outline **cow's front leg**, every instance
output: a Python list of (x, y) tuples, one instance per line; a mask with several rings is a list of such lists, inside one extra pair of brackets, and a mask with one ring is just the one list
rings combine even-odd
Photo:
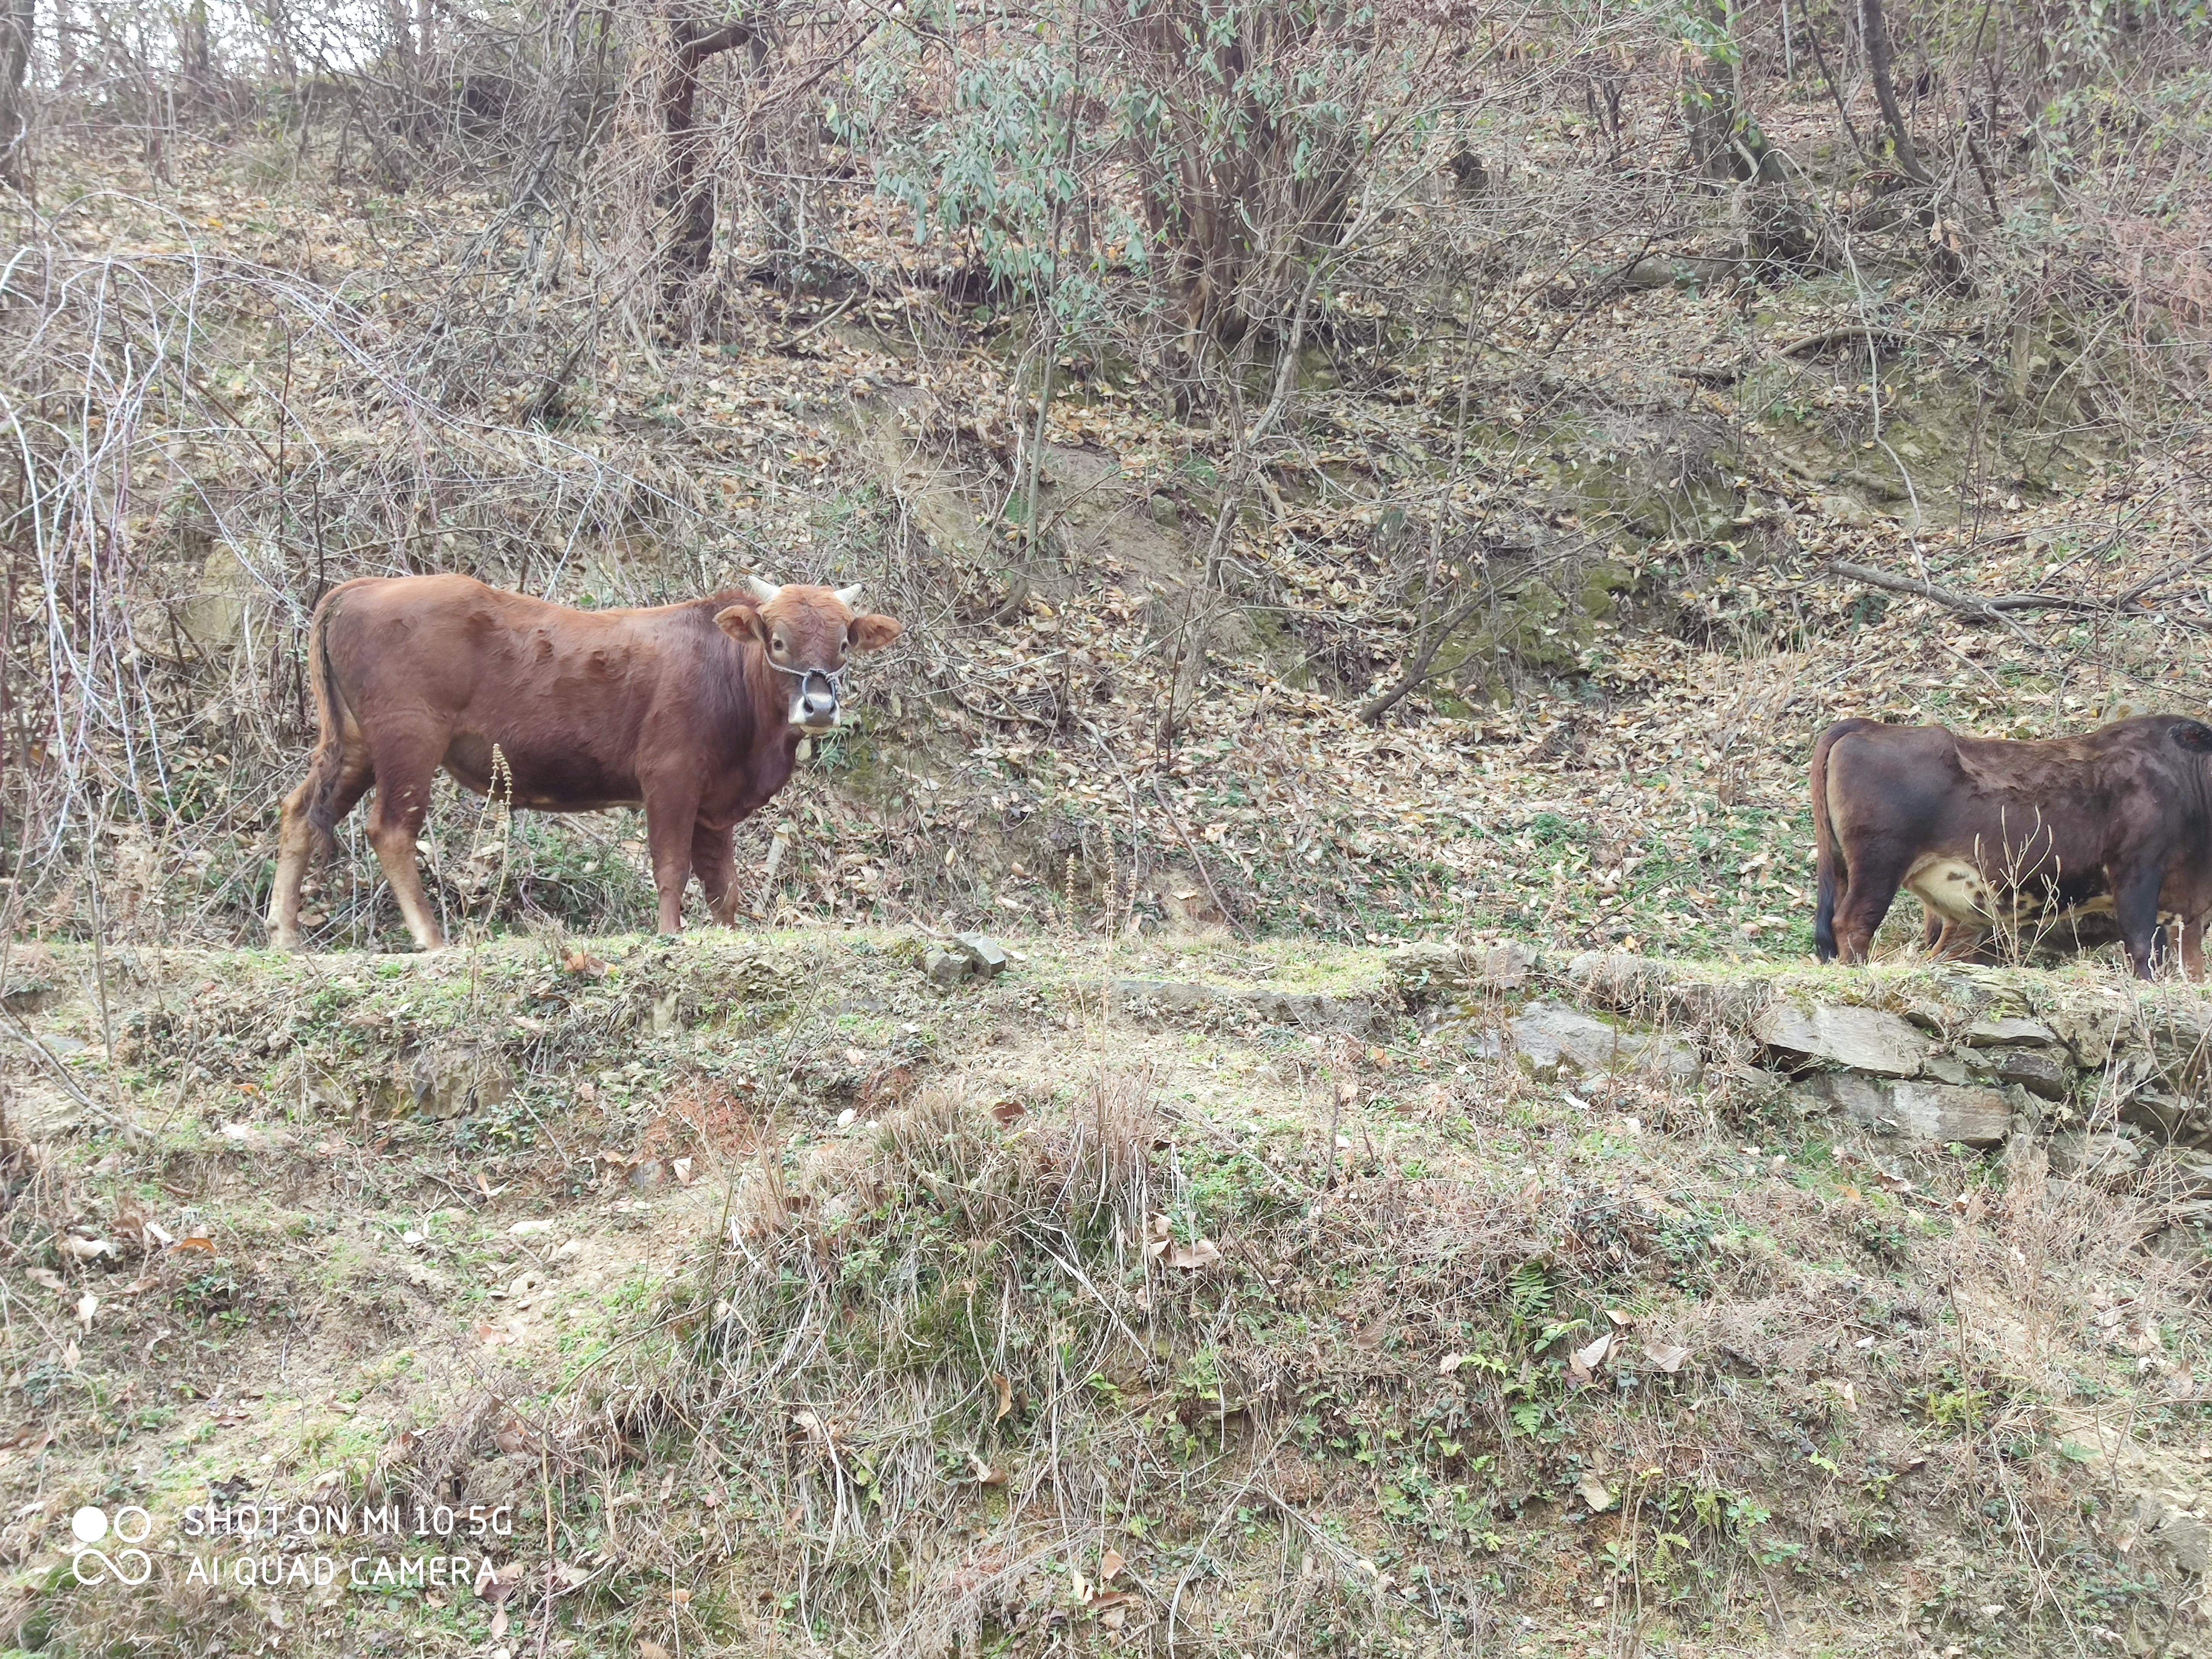
[(2154, 977), (2160, 951), (2159, 900), (2163, 882), (2163, 871), (2155, 863), (2114, 884), (2114, 907), (2116, 921), (2136, 976), (2147, 980)]
[(659, 902), (659, 932), (665, 935), (680, 933), (684, 896), (692, 869), (692, 849), (698, 802), (695, 793), (647, 794), (645, 804), (648, 848)]
[(377, 798), (370, 817), (369, 837), (404, 921), (418, 948), (426, 951), (441, 949), (445, 941), (439, 921), (430, 905), (417, 861), (417, 843), (430, 799), (434, 767), (423, 765), (422, 754), (395, 747), (388, 754), (380, 755), (376, 767)]
[(2183, 970), (2191, 981), (2202, 982), (2205, 977), (2203, 944), (2206, 918), (2201, 915), (2188, 918), (2183, 923), (2180, 937), (2180, 949)]
[(732, 826), (716, 828), (702, 820), (695, 828), (690, 851), (691, 862), (716, 925), (725, 927), (733, 927), (738, 900)]

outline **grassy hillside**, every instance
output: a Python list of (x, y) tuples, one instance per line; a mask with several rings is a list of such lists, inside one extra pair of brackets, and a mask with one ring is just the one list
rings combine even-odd
[[(66, 952), (10, 968), (10, 1008), (41, 1046), (9, 1060), (8, 1375), (19, 1429), (3, 1462), (13, 1639), (36, 1650), (522, 1651), (1427, 1653), (2191, 1652), (2205, 1351), (2166, 1165), (2120, 1184), (2048, 1176), (2031, 1139), (1987, 1155), (1874, 1138), (1785, 1089), (1741, 1024), (1765, 982), (1689, 969), (1712, 1014), (1668, 1026), (1703, 1061), (1697, 1084), (1596, 1076), (1540, 1082), (1498, 1046), (1498, 1021), (1528, 1003), (1581, 994), (1553, 968), (1458, 1004), (1363, 948), (1079, 944), (1024, 935), (1002, 979), (940, 989), (913, 934), (810, 932), (749, 938), (505, 944), (434, 958)], [(167, 1583), (208, 1563), (367, 1551), (314, 1537), (263, 1545), (182, 1535), (185, 1507), (229, 1504), (511, 1507), (513, 1533), (456, 1545), (483, 1587), (183, 1585), (161, 1597), (70, 1583), (69, 1516), (82, 1504), (148, 1507)], [(1796, 994), (2039, 1008), (2106, 995), (2096, 975), (1799, 975)]]
[[(340, 11), (118, 3), (0, 9), (0, 1648), (40, 1653), (671, 1659), (704, 1655), (2080, 1656), (2206, 1652), (2209, 1012), (2194, 987), (2127, 981), (2110, 958), (1968, 969), (1928, 963), (1901, 912), (1866, 970), (1814, 968), (1805, 759), (1826, 722), (1861, 714), (2028, 738), (2209, 701), (2205, 19), (2190, 7), (1707, 6), (1474, 15), (1457, 5), (566, 9), (462, 1)], [(739, 836), (740, 927), (658, 939), (637, 815), (514, 815), (439, 785), (423, 859), (453, 951), (413, 954), (356, 818), (309, 891), (310, 954), (263, 951), (276, 811), (312, 743), (306, 625), (337, 580), (436, 569), (592, 608), (670, 602), (760, 575), (858, 583), (905, 633), (853, 674), (855, 714)], [(190, 1531), (209, 1507), (289, 1516), (275, 1539)], [(991, 980), (946, 959), (969, 929), (1012, 950)]]

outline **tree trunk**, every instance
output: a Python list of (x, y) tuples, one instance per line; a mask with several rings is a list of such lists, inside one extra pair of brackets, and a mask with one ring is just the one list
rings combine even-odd
[(711, 258), (715, 213), (712, 179), (701, 177), (708, 137), (699, 125), (696, 106), (702, 69), (708, 58), (753, 40), (750, 26), (734, 22), (710, 31), (690, 21), (678, 21), (671, 25), (672, 64), (661, 84), (659, 101), (667, 149), (666, 169), (657, 204), (672, 219), (673, 229), (663, 257), (665, 296), (672, 301), (683, 288), (705, 271)]
[(1905, 125), (1894, 86), (1891, 44), (1881, 0), (1861, 0), (1861, 26), (1870, 70), (1881, 110), (1890, 130), (1900, 168), (1913, 180), (1924, 185), (1933, 183), (1917, 155)]
[(1706, 0), (1694, 11), (1702, 40), (1692, 35), (1686, 42), (1696, 49), (1682, 68), (1681, 101), (1693, 170), (1708, 177), (1741, 181), (1758, 176), (1766, 149), (1756, 123), (1747, 118), (1738, 94), (1736, 66), (1732, 53), (1711, 49), (1723, 46), (1729, 38), (1729, 21), (1722, 0)]
[(19, 186), (23, 181), (22, 149), (28, 116), (28, 75), (35, 18), (35, 0), (0, 0), (0, 179)]

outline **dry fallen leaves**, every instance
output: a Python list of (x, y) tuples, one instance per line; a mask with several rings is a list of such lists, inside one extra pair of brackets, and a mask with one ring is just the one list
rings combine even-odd
[(1211, 1240), (1200, 1237), (1188, 1246), (1177, 1244), (1168, 1255), (1170, 1265), (1182, 1270), (1198, 1270), (1214, 1264), (1222, 1259), (1222, 1252)]
[(1008, 1378), (1003, 1374), (993, 1373), (990, 1378), (997, 1396), (997, 1402), (994, 1418), (994, 1423), (1002, 1420), (1011, 1413), (1012, 1404), (1011, 1386)]
[(608, 963), (588, 951), (580, 948), (569, 951), (562, 961), (562, 971), (572, 975), (596, 980), (605, 979), (611, 970)]
[(969, 1455), (970, 1465), (969, 1480), (980, 1486), (991, 1486), (1004, 1485), (1006, 1480), (1006, 1472), (996, 1470), (978, 1454), (969, 1451)]
[(1571, 1379), (1580, 1382), (1591, 1381), (1598, 1367), (1602, 1364), (1612, 1350), (1616, 1338), (1610, 1333), (1607, 1333), (1584, 1346), (1572, 1352), (1570, 1358), (1569, 1371)]
[(1643, 1351), (1645, 1358), (1661, 1370), (1669, 1375), (1675, 1374), (1690, 1357), (1691, 1350), (1686, 1346), (1651, 1341), (1644, 1344)]

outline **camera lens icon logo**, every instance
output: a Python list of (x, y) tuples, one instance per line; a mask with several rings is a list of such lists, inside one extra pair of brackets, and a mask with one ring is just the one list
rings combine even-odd
[[(95, 1584), (112, 1576), (117, 1582), (131, 1586), (143, 1585), (152, 1576), (152, 1562), (148, 1552), (132, 1547), (118, 1549), (112, 1557), (97, 1547), (112, 1535), (118, 1543), (129, 1547), (141, 1543), (151, 1534), (151, 1516), (142, 1506), (123, 1505), (111, 1519), (103, 1510), (91, 1505), (78, 1509), (72, 1516), (70, 1528), (78, 1547), (73, 1553), (72, 1571), (80, 1584)], [(96, 1564), (88, 1572), (88, 1564)]]

